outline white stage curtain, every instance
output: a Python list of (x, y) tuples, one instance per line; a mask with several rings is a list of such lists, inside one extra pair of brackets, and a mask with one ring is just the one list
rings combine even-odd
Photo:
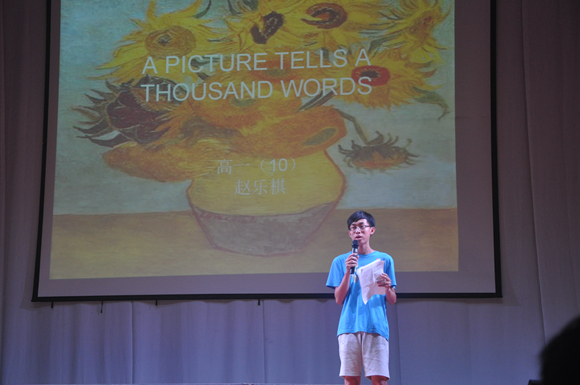
[[(0, 379), (2, 384), (77, 383), (298, 383), (340, 384), (336, 332), (340, 308), (333, 300), (241, 301), (133, 302), (31, 304), (41, 185), (45, 58), (46, 2), (34, 0), (5, 0), (0, 3)], [(545, 342), (580, 311), (580, 74), (580, 1), (570, 0), (545, 2), (497, 1), (497, 145), (501, 262), (504, 299), (402, 300), (388, 310), (391, 327), (391, 385), (443, 384), (452, 385), (487, 384), (526, 385), (529, 379), (538, 378), (538, 354)]]

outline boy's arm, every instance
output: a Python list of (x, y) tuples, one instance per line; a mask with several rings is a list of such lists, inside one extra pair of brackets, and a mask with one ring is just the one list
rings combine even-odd
[(347, 294), (349, 288), (350, 280), (350, 274), (349, 270), (347, 270), (339, 286), (335, 288), (335, 299), (337, 304), (341, 305), (343, 304)]
[(343, 304), (349, 289), (350, 281), (350, 271), (351, 267), (356, 268), (357, 264), (358, 256), (355, 254), (350, 254), (348, 258), (346, 259), (345, 264), (346, 270), (345, 268), (345, 273), (341, 282), (339, 286), (335, 288), (335, 299), (337, 303), (341, 305)]
[(394, 305), (396, 303), (397, 297), (395, 290), (393, 286), (389, 286), (386, 290), (386, 300), (390, 305)]

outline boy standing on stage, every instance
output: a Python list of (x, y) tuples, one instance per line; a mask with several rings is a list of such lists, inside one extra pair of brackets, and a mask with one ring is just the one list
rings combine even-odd
[[(339, 352), (341, 363), (340, 374), (345, 380), (345, 385), (360, 385), (361, 373), (363, 367), (367, 378), (371, 379), (373, 385), (386, 385), (389, 378), (389, 328), (386, 313), (386, 301), (392, 306), (396, 301), (395, 289), (396, 283), (393, 259), (390, 255), (373, 250), (370, 245), (370, 236), (376, 232), (374, 217), (365, 211), (357, 211), (350, 216), (347, 221), (350, 239), (359, 241), (358, 254), (346, 253), (338, 256), (333, 260), (326, 286), (334, 288), (336, 302), (343, 306), (339, 322), (338, 331)], [(376, 260), (381, 259), (385, 261), (383, 273), (377, 281), (378, 285), (385, 288), (385, 295), (373, 295), (365, 305), (363, 301), (360, 283), (350, 272), (351, 267), (364, 266)]]

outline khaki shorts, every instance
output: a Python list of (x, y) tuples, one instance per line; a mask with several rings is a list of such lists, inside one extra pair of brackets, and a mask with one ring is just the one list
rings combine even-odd
[(359, 332), (354, 334), (350, 333), (342, 334), (338, 336), (339, 348), (339, 354), (341, 362), (340, 373), (341, 377), (349, 376), (360, 377), (364, 365), (365, 376), (370, 379), (373, 376), (382, 376), (390, 379), (389, 368), (389, 344), (387, 340), (379, 334)]

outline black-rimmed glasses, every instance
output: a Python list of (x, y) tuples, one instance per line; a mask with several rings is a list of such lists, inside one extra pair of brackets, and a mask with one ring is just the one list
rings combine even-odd
[(352, 231), (361, 230), (359, 231), (364, 231), (365, 228), (370, 227), (372, 226), (368, 225), (361, 225), (359, 226), (351, 226), (350, 229)]

